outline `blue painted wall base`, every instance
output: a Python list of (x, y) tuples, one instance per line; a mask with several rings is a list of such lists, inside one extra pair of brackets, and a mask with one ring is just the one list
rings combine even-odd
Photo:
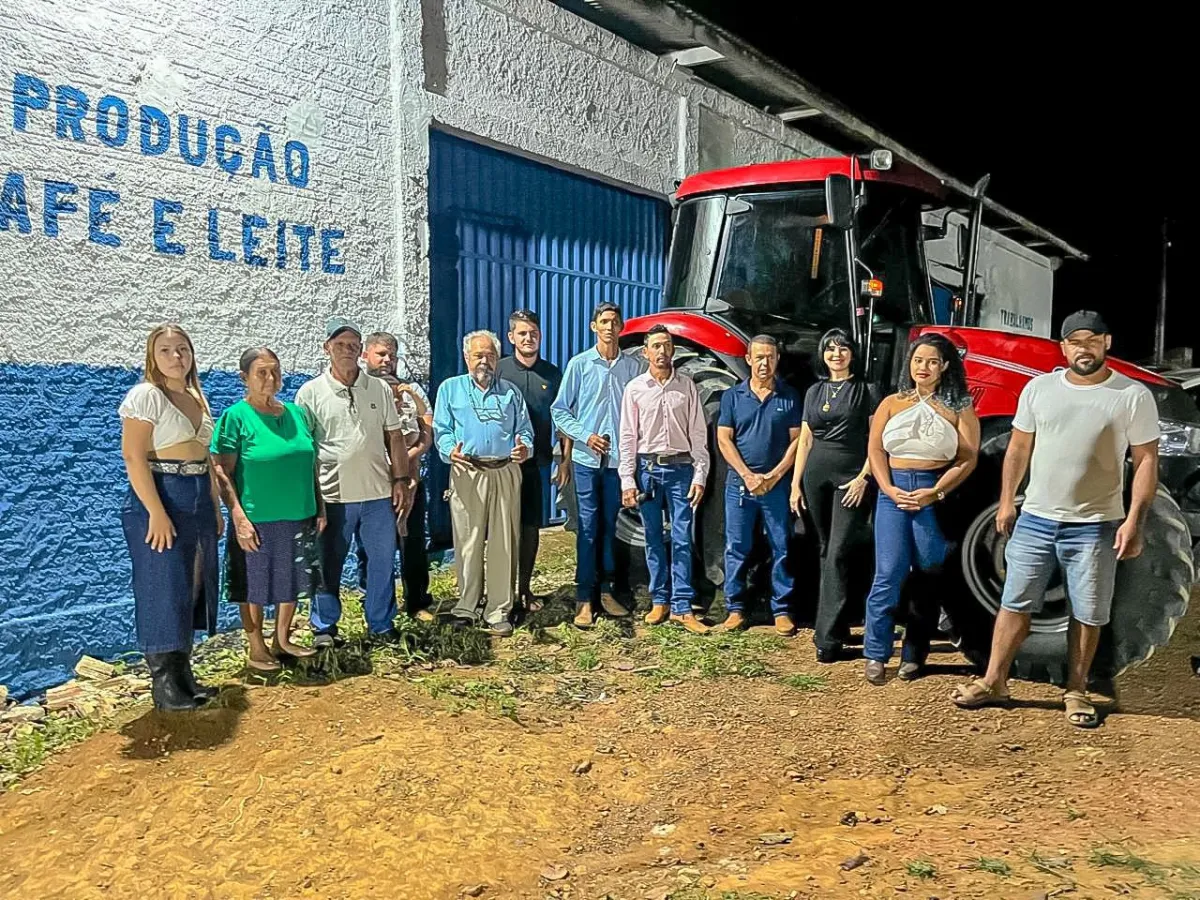
[[(125, 392), (142, 377), (138, 371), (77, 365), (0, 365), (0, 560), (0, 681), (19, 697), (65, 680), (83, 653), (107, 658), (134, 649), (131, 570), (118, 516), (128, 485), (120, 452), (120, 421), (116, 411)], [(216, 414), (244, 396), (240, 380), (235, 372), (215, 371), (202, 375), (203, 388)], [(309, 375), (288, 375), (281, 395), (289, 399)], [(223, 627), (236, 625), (236, 607), (222, 610)]]

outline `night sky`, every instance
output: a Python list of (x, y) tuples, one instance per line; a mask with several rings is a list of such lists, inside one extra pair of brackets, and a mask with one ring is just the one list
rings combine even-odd
[[(1171, 216), (1166, 346), (1191, 346), (1200, 365), (1200, 314), (1183, 267), (1195, 247), (1195, 226), (1183, 208), (1193, 177), (1189, 171), (1200, 143), (1186, 137), (1196, 126), (1185, 123), (1196, 107), (1189, 95), (1196, 76), (1184, 70), (1200, 52), (1185, 41), (1192, 31), (1169, 17), (1101, 20), (1098, 6), (1068, 27), (1027, 18), (1029, 14), (984, 12), (985, 7), (962, 8), (972, 28), (943, 26), (861, 7), (840, 7), (838, 17), (814, 18), (812, 4), (795, 4), (801, 11), (781, 12), (773, 5), (747, 0), (684, 0), (685, 4), (759, 48), (884, 132), (968, 184), (991, 172), (990, 196), (1092, 255), (1089, 262), (1067, 262), (1056, 272), (1055, 323), (1078, 307), (1100, 309), (1114, 331), (1115, 353), (1134, 360), (1151, 354), (1161, 267), (1161, 232), (1163, 216)], [(985, 44), (973, 58), (962, 42), (972, 32)], [(903, 37), (918, 23), (920, 38)]]

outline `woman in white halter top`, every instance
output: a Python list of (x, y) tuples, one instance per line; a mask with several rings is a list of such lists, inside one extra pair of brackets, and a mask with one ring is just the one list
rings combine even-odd
[[(952, 342), (939, 334), (920, 336), (910, 349), (907, 384), (899, 392), (884, 399), (873, 417), (868, 449), (871, 471), (879, 488), (874, 521), (876, 564), (875, 579), (867, 599), (864, 644), (867, 681), (877, 685), (885, 682), (885, 664), (891, 657), (895, 641), (894, 618), (903, 585), (911, 570), (936, 571), (945, 560), (949, 548), (933, 507), (966, 479), (976, 464), (981, 430), (967, 388), (964, 367)], [(921, 596), (906, 628), (899, 677), (907, 681), (918, 676), (924, 665), (937, 613), (936, 598)]]

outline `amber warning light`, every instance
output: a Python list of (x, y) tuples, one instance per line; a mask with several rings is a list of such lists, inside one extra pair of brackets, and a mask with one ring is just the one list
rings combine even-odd
[(883, 292), (884, 286), (882, 280), (876, 278), (872, 278), (863, 281), (861, 287), (861, 291), (863, 295), (875, 298), (881, 297)]

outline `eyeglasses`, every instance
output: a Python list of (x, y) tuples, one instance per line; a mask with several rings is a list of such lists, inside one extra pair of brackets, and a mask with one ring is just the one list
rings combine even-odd
[[(482, 403), (477, 400), (473, 388), (469, 393), (469, 399), (474, 412), (481, 423), (492, 423), (504, 421), (504, 413), (500, 406), (499, 394), (492, 394), (490, 387), (488, 391), (484, 392)], [(494, 407), (488, 405), (488, 396), (495, 396), (496, 402)]]

